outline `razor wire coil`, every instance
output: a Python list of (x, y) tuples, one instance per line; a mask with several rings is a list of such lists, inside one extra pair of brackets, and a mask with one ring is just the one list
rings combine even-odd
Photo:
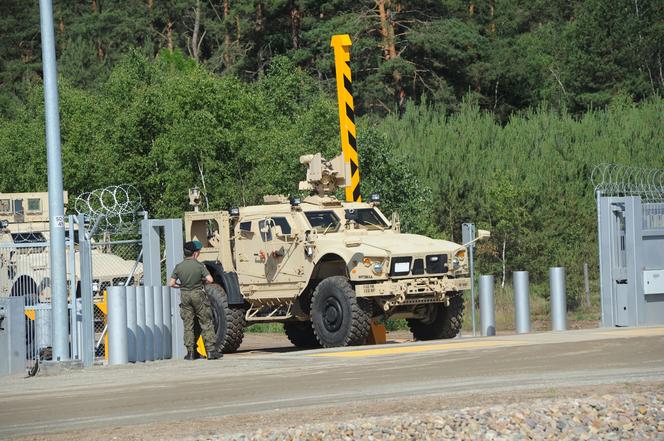
[(98, 224), (98, 231), (117, 233), (123, 233), (135, 231), (139, 219), (139, 212), (143, 211), (141, 194), (131, 183), (106, 187), (83, 193), (75, 198), (74, 209), (78, 215), (84, 215), (89, 218), (92, 225)]
[(591, 178), (595, 191), (599, 193), (603, 196), (640, 196), (643, 202), (660, 202), (664, 201), (664, 169), (653, 169), (605, 163), (597, 165), (592, 171)]

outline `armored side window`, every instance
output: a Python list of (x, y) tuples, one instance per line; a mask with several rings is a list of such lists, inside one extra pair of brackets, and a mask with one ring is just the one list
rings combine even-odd
[(28, 204), (27, 211), (30, 212), (41, 212), (41, 200), (38, 198), (28, 198)]
[(14, 213), (19, 214), (23, 214), (24, 212), (23, 204), (23, 200), (21, 199), (15, 199), (14, 202)]
[(244, 221), (246, 222), (241, 222), (239, 228), (241, 232), (251, 232), (251, 228), (252, 222), (250, 221)]
[(11, 200), (9, 199), (0, 199), (0, 213), (5, 214), (10, 214), (12, 213), (11, 206)]
[(272, 233), (270, 228), (269, 227), (268, 220), (260, 220), (259, 223), (259, 229), (261, 237), (264, 242), (271, 241), (272, 239)]
[(316, 231), (320, 233), (325, 232), (336, 232), (339, 228), (340, 223), (339, 219), (336, 214), (332, 211), (311, 211), (309, 212), (305, 212), (305, 215), (310, 224)]
[(291, 227), (288, 221), (285, 217), (273, 217), (272, 219), (275, 225), (281, 227), (281, 230), (284, 235), (290, 235), (292, 231)]

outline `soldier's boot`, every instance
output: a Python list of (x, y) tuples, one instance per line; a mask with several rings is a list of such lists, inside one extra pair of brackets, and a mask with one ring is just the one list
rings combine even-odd
[(207, 359), (210, 360), (214, 360), (219, 359), (223, 357), (223, 353), (219, 351), (215, 350), (211, 351), (207, 354)]
[(186, 356), (183, 358), (186, 360), (194, 360), (198, 357), (196, 357), (196, 352), (197, 351), (188, 349)]

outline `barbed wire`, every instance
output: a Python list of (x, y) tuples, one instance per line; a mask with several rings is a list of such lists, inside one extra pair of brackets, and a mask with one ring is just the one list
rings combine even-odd
[(132, 184), (123, 184), (103, 188), (84, 193), (76, 197), (74, 207), (77, 214), (87, 216), (92, 226), (98, 222), (98, 231), (118, 233), (125, 233), (135, 231), (140, 218), (138, 213), (143, 211), (142, 200), (140, 193)]
[(591, 179), (596, 192), (600, 192), (604, 196), (640, 196), (644, 202), (657, 202), (664, 201), (664, 169), (652, 169), (628, 166), (616, 164), (599, 164), (592, 171)]

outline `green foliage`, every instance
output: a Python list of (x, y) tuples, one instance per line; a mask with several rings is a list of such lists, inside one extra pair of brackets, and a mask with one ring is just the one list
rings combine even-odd
[(664, 100), (654, 99), (636, 105), (624, 99), (617, 99), (604, 111), (590, 111), (580, 118), (542, 108), (513, 116), (506, 125), (497, 124), (491, 115), (470, 102), (464, 104), (458, 114), (448, 116), (434, 107), (413, 107), (401, 118), (387, 117), (377, 126), (414, 164), (423, 183), (433, 189), (435, 225), (448, 237), (460, 241), (460, 223), (473, 222), (492, 231), (492, 239), (478, 246), (479, 271), (501, 275), (504, 245), (506, 271), (528, 270), (536, 283), (545, 280), (548, 267), (559, 265), (567, 267), (570, 296), (576, 296), (582, 287), (582, 266), (587, 261), (593, 267), (597, 257), (596, 212), (590, 176), (594, 165), (604, 162), (640, 165), (664, 163)]
[[(351, 58), (356, 96), (356, 113), (403, 113), (405, 106), (427, 101), (445, 107), (446, 111), (457, 111), (468, 91), (476, 94), (480, 107), (490, 110), (504, 123), (513, 112), (543, 104), (578, 112), (607, 105), (616, 94), (623, 92), (638, 101), (664, 93), (664, 80), (661, 67), (664, 60), (664, 3), (657, 0), (571, 0), (526, 2), (515, 0), (439, 1), (387, 0), (360, 2), (345, 0), (301, 0), (212, 2), (201, 0), (135, 1), (123, 0), (77, 2), (54, 0), (54, 14), (59, 72), (72, 85), (93, 91), (103, 85), (113, 69), (130, 51), (137, 51), (149, 58), (177, 53), (217, 74), (232, 74), (244, 80), (255, 81), (284, 54), (306, 72), (316, 77), (329, 94), (334, 91), (334, 64), (330, 40), (332, 34), (349, 33), (353, 42)], [(15, 0), (4, 0), (0, 6), (0, 69), (0, 114), (11, 115), (17, 101), (25, 100), (30, 83), (41, 81), (38, 4)]]
[[(154, 216), (178, 217), (188, 208), (187, 189), (195, 185), (201, 188), (210, 209), (257, 203), (263, 194), (295, 194), (304, 171), (297, 160), (300, 155), (319, 151), (329, 159), (339, 151), (334, 65), (330, 39), (333, 34), (348, 33), (352, 39), (351, 62), (358, 130), (363, 197), (380, 192), (385, 213), (399, 212), (404, 230), (460, 241), (460, 223), (470, 220), (493, 231), (493, 239), (478, 246), (481, 271), (497, 274), (527, 268), (540, 283), (549, 265), (566, 265), (572, 295), (580, 289), (582, 262), (596, 263), (595, 213), (589, 177), (593, 166), (602, 161), (661, 167), (663, 155), (664, 76), (664, 1), (653, 0), (472, 1), (449, 0), (352, 2), (348, 0), (229, 2), (181, 0), (139, 2), (126, 0), (78, 2), (54, 0), (65, 187), (72, 195), (111, 184), (134, 183), (145, 197), (147, 208)], [(36, 2), (6, 0), (0, 3), (0, 142), (0, 191), (45, 190), (46, 175), (39, 11)]]
[[(232, 76), (216, 76), (177, 51), (165, 53), (152, 62), (137, 51), (132, 51), (111, 72), (107, 81), (94, 93), (77, 88), (65, 81), (60, 88), (64, 186), (73, 195), (112, 184), (131, 183), (140, 191), (150, 213), (157, 217), (180, 217), (188, 208), (188, 189), (195, 185), (202, 189), (206, 206), (215, 209), (259, 203), (264, 194), (297, 194), (304, 171), (298, 160), (301, 155), (320, 151), (328, 159), (338, 154), (339, 137), (336, 104), (321, 91), (313, 80), (287, 58), (276, 58), (263, 77), (251, 86)], [(382, 193), (388, 213), (397, 209), (404, 217), (404, 229), (412, 231), (432, 230), (427, 208), (431, 203), (431, 191), (420, 184), (412, 166), (393, 154), (384, 136), (367, 127), (357, 139), (362, 149), (362, 173), (366, 189)], [(38, 86), (32, 89), (28, 103), (20, 108), (16, 118), (0, 123), (0, 164), (4, 170), (14, 169), (18, 160), (22, 165), (22, 173), (3, 173), (0, 177), (0, 191), (27, 191), (46, 188), (42, 91)], [(405, 188), (409, 191), (409, 198), (402, 197)]]

